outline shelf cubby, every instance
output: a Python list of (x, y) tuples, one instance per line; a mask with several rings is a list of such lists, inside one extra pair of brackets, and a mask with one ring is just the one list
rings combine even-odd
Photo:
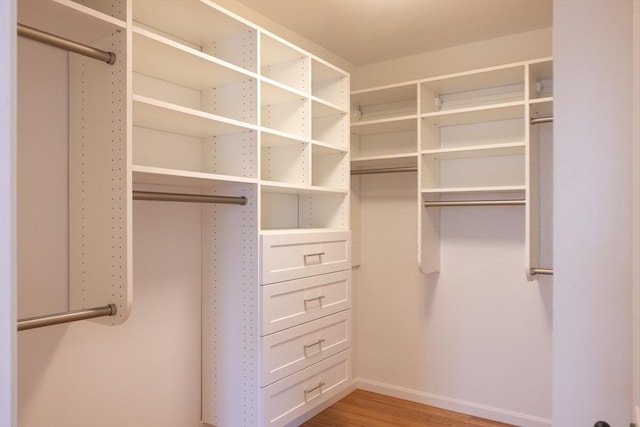
[(332, 66), (313, 58), (311, 62), (311, 81), (312, 79), (311, 92), (313, 97), (328, 103), (334, 105), (343, 111), (348, 111), (349, 105), (349, 94), (348, 90), (349, 82), (348, 75)]
[(351, 98), (352, 110), (352, 123), (375, 121), (411, 116), (417, 114), (417, 87), (415, 83), (376, 88), (369, 90), (352, 92)]
[(312, 186), (319, 187), (345, 189), (349, 189), (349, 168), (348, 155), (346, 151), (332, 149), (325, 146), (313, 144), (312, 149), (312, 162), (311, 166), (312, 174)]
[(323, 189), (307, 188), (283, 188), (271, 185), (261, 185), (261, 229), (265, 231), (272, 230), (317, 229), (348, 229), (349, 220), (348, 207), (348, 191), (338, 192)]
[(311, 153), (309, 143), (267, 132), (262, 132), (261, 137), (261, 180), (267, 181), (287, 183), (295, 185), (310, 185), (311, 181), (310, 160)]
[(343, 111), (339, 110), (332, 106), (316, 101), (312, 101), (312, 110), (311, 137), (313, 140), (333, 145), (337, 147), (346, 147), (348, 144), (347, 137), (349, 128), (348, 119), (348, 115)]
[(478, 71), (455, 74), (437, 78), (427, 79), (420, 84), (421, 98), (420, 112), (425, 113), (462, 109), (473, 107), (489, 106), (497, 104), (521, 101), (525, 100), (524, 85), (524, 65), (500, 67)]
[(262, 33), (261, 36), (260, 74), (263, 76), (306, 94), (310, 94), (310, 86), (309, 82), (310, 68), (310, 58), (305, 54), (285, 41), (283, 41)]
[(260, 86), (261, 90), (261, 126), (270, 129), (286, 133), (299, 138), (306, 139), (310, 138), (310, 100), (294, 92), (289, 91), (278, 86), (263, 81)]
[(551, 58), (530, 63), (528, 67), (529, 77), (529, 100), (552, 98), (553, 94), (553, 66)]

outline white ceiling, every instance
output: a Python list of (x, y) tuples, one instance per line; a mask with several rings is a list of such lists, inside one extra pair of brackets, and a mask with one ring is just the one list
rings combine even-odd
[(238, 0), (243, 4), (334, 53), (354, 65), (364, 65), (466, 43), (518, 33), (551, 26), (552, 20), (552, 0)]

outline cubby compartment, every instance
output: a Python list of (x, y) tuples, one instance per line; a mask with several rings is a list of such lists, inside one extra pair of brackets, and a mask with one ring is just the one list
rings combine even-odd
[(310, 185), (311, 181), (310, 160), (311, 153), (309, 143), (294, 139), (266, 132), (262, 132), (261, 137), (261, 179), (264, 181), (271, 181), (285, 183), (289, 183), (295, 185)]
[(246, 24), (226, 14), (213, 3), (194, 0), (167, 0), (159, 1), (133, 0), (133, 15), (134, 23), (137, 27), (151, 30), (187, 47), (254, 73), (257, 73), (257, 30), (253, 27)]
[(332, 66), (316, 59), (312, 59), (311, 64), (312, 96), (335, 106), (343, 111), (347, 111), (349, 107), (349, 90), (348, 92), (349, 82), (348, 75)]
[(524, 84), (524, 65), (520, 65), (502, 68), (496, 68), (452, 75), (442, 78), (427, 79), (420, 84), (421, 98), (420, 110), (422, 114), (444, 111), (494, 105), (504, 103), (524, 101), (525, 97)]
[(521, 154), (513, 154), (509, 151), (495, 151), (488, 153), (466, 152), (464, 157), (440, 157), (436, 154), (422, 154), (422, 168), (421, 187), (423, 192), (440, 193), (466, 191), (495, 191), (499, 189), (524, 190), (525, 179), (524, 158), (524, 148), (520, 148)]
[(126, 2), (111, 0), (64, 0), (60, 2), (61, 4), (73, 2), (95, 11), (122, 21), (126, 21)]
[(165, 172), (184, 173), (186, 176), (190, 172), (256, 179), (256, 162), (251, 160), (256, 158), (257, 140), (255, 131), (246, 131), (202, 138), (165, 132), (154, 129), (145, 128), (134, 126), (133, 131), (133, 162), (136, 167), (142, 166), (155, 169), (158, 173)]
[(348, 121), (347, 114), (331, 106), (317, 101), (312, 101), (312, 121), (311, 125), (312, 129), (311, 136), (313, 140), (321, 142), (338, 147), (347, 147), (348, 143), (347, 139), (349, 126)]
[(359, 91), (355, 91), (351, 94), (352, 116), (352, 124), (371, 121), (412, 116), (417, 115), (417, 88), (416, 84), (405, 84), (401, 85)]
[(298, 94), (268, 83), (262, 81), (261, 86), (261, 126), (270, 129), (286, 133), (294, 137), (305, 139), (310, 138), (310, 110), (309, 99)]
[[(361, 132), (354, 132), (351, 137), (351, 153), (352, 161), (356, 161), (379, 157), (394, 157), (411, 155), (415, 157), (417, 150), (417, 137), (416, 120), (412, 119), (408, 124), (412, 125), (414, 129), (401, 130), (394, 132), (373, 133)], [(363, 131), (366, 129), (359, 129)]]
[(348, 205), (348, 190), (340, 191), (335, 191), (319, 189), (301, 188), (297, 189), (263, 184), (261, 188), (261, 230), (322, 229), (339, 229), (344, 230), (348, 229), (349, 220)]
[(541, 99), (552, 98), (553, 94), (553, 64), (550, 58), (546, 60), (543, 60), (529, 64), (528, 68), (529, 76), (529, 98), (533, 101)]
[(349, 169), (348, 156), (346, 151), (338, 150), (332, 148), (314, 144), (312, 147), (312, 186), (338, 189), (347, 189), (349, 185)]
[(261, 34), (260, 57), (260, 72), (262, 76), (270, 79), (306, 94), (310, 94), (310, 58), (292, 45), (286, 42), (263, 33)]

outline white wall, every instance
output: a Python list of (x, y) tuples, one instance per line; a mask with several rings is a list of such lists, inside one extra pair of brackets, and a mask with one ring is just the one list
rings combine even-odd
[(362, 66), (355, 68), (352, 75), (352, 90), (363, 89), (392, 83), (412, 80), (441, 75), (525, 60), (533, 58), (539, 58), (551, 55), (551, 28), (546, 28), (509, 36), (461, 45), (436, 51), (429, 52), (389, 61)]
[[(552, 279), (545, 277), (528, 283), (524, 273), (525, 216), (523, 207), (448, 208), (442, 210), (441, 237), (441, 269), (439, 275), (421, 275), (417, 263), (417, 178), (414, 173), (362, 175), (359, 193), (360, 210), (361, 266), (356, 272), (356, 354), (354, 364), (359, 387), (522, 426), (550, 425), (551, 405)], [(361, 89), (365, 83), (380, 85), (435, 75), (439, 71), (454, 72), (551, 55), (550, 30), (547, 29), (367, 66), (356, 69), (355, 85)], [(485, 57), (475, 54), (481, 48)]]
[(15, 305), (15, 199), (15, 71), (16, 9), (15, 2), (0, 2), (0, 427), (14, 427), (16, 422), (15, 338), (16, 340)]
[[(103, 326), (89, 321), (20, 332), (18, 339), (18, 419), (20, 427), (85, 427), (90, 426), (117, 427), (193, 427), (201, 425), (200, 312), (201, 237), (199, 205), (144, 202), (134, 202), (134, 307), (127, 323), (116, 327)], [(65, 52), (21, 38), (19, 42), (18, 93), (19, 135), (18, 208), (19, 221), (18, 246), (19, 318), (68, 310), (67, 143), (67, 63)]]
[(554, 329), (553, 352), (553, 419), (556, 426), (589, 426), (602, 419), (614, 426), (630, 425), (631, 417), (632, 358), (632, 262), (632, 232), (632, 0), (606, 1), (554, 1), (555, 103), (554, 107), (555, 209), (554, 218), (555, 240)]

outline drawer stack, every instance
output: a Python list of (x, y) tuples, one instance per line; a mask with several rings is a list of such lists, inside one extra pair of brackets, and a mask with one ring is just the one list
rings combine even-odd
[(351, 294), (350, 233), (346, 231), (300, 231), (291, 233), (270, 233), (262, 235), (260, 291), (261, 303), (261, 368), (260, 383), (265, 426), (281, 426), (299, 417), (349, 386), (351, 374)]

